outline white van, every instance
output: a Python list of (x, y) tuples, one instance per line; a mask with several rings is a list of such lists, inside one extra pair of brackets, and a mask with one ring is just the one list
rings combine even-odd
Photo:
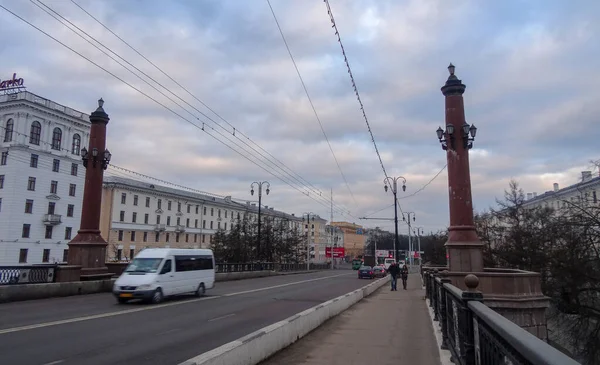
[(384, 263), (385, 270), (388, 270), (391, 264), (395, 263), (395, 259), (391, 258), (385, 258)]
[(143, 250), (135, 257), (115, 283), (113, 287), (113, 292), (119, 303), (125, 303), (132, 299), (141, 299), (155, 303), (161, 302), (165, 297), (189, 293), (194, 293), (198, 296), (204, 296), (206, 289), (214, 288), (215, 276), (215, 262), (212, 250), (206, 249), (186, 249), (150, 248)]

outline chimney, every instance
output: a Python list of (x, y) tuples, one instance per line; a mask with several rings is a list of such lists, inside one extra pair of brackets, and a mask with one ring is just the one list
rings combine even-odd
[(582, 182), (584, 182), (588, 181), (592, 179), (592, 172), (590, 171), (583, 171), (581, 172), (582, 176)]
[(553, 186), (554, 193), (555, 191), (556, 193), (559, 189), (559, 185), (558, 183), (554, 183)]
[(531, 193), (527, 193), (527, 199), (525, 200), (529, 200), (532, 199), (533, 194)]
[(264, 209), (269, 209), (268, 205), (263, 206), (266, 208)]
[(533, 192), (533, 196), (534, 198), (537, 197), (537, 192)]

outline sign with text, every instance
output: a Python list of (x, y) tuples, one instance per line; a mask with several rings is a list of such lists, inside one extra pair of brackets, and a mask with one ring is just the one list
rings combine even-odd
[[(341, 258), (345, 256), (345, 248), (343, 247), (334, 247), (333, 250), (333, 257), (336, 258)], [(326, 257), (331, 257), (331, 247), (326, 247)]]
[(16, 77), (16, 73), (14, 73), (12, 77), (12, 79), (5, 80), (1, 80), (0, 83), (0, 89), (5, 89), (22, 87), (24, 86), (24, 82), (23, 78), (18, 78)]
[(393, 255), (393, 251), (387, 250), (376, 250), (376, 257), (389, 257), (391, 251), (392, 255)]

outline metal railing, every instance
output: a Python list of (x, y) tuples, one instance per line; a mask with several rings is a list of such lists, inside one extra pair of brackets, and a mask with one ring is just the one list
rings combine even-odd
[[(298, 271), (306, 271), (306, 263), (279, 263), (265, 262), (263, 263), (216, 263), (216, 273), (242, 272), (263, 271), (279, 271), (283, 272)], [(320, 264), (310, 263), (310, 270), (324, 270), (330, 268), (329, 264)]]
[(442, 341), (441, 348), (451, 352), (453, 362), (458, 365), (501, 365), (505, 364), (524, 365), (582, 365), (485, 305), (483, 301), (483, 294), (475, 289), (479, 286), (479, 279), (471, 273), (465, 277), (465, 284), (468, 289), (464, 292), (449, 282), (447, 271), (440, 272), (436, 269), (425, 269), (423, 271), (423, 281), (426, 291), (426, 296), (429, 300), (429, 306), (433, 309), (434, 321), (439, 323), (442, 334)]
[(19, 284), (48, 283), (54, 282), (56, 266), (54, 265), (41, 265), (39, 266), (8, 266), (0, 267), (0, 285)]

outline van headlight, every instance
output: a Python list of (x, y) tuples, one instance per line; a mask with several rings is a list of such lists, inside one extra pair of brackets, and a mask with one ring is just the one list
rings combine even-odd
[(153, 287), (149, 284), (143, 284), (145, 285), (141, 285), (136, 288), (139, 290), (145, 290), (150, 289)]

